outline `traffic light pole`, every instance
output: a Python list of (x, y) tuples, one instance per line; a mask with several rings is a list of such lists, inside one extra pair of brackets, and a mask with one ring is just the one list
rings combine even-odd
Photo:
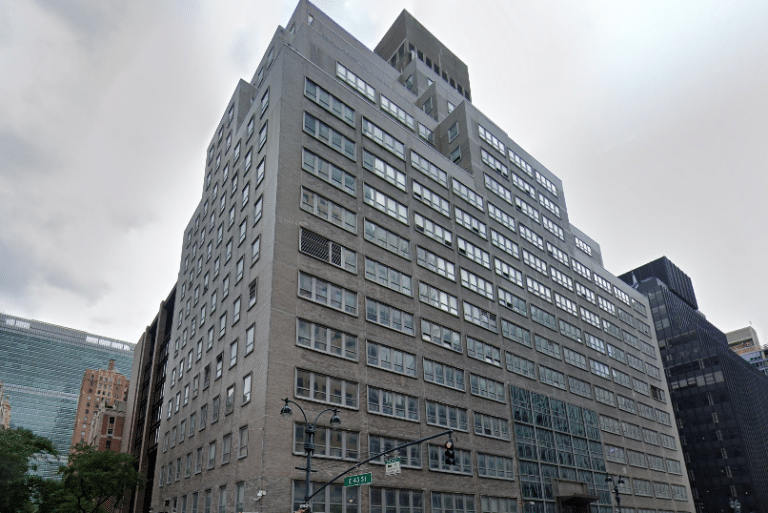
[(450, 429), (440, 433), (404, 444), (393, 448), (389, 450), (378, 453), (344, 471), (333, 478), (313, 493), (307, 497), (306, 501), (307, 507), (311, 508), (309, 504), (312, 498), (338, 479), (351, 472), (363, 465), (382, 456), (412, 445), (418, 444), (439, 437), (452, 434), (454, 430)]

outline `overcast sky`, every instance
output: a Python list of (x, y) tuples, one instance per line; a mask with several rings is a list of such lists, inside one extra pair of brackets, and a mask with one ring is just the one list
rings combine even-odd
[[(768, 2), (740, 1), (477, 1), (439, 0), (394, 2), (326, 0), (315, 3), (369, 48), (373, 48), (404, 7), (468, 65), (474, 104), (563, 181), (571, 222), (601, 244), (606, 269), (617, 275), (665, 254), (692, 278), (702, 312), (724, 332), (751, 324), (768, 343), (768, 236), (766, 232), (768, 180)], [(3, 0), (0, 4), (0, 311), (135, 343), (176, 281), (184, 227), (202, 195), (205, 149), (240, 77), (249, 81), (277, 26), (286, 24), (295, 6), (295, 1), (165, 1)]]

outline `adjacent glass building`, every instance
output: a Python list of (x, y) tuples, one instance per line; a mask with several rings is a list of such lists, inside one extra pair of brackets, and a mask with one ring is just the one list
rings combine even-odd
[(0, 314), (0, 381), (4, 382), (5, 392), (13, 406), (10, 427), (15, 428), (23, 427), (51, 440), (61, 455), (59, 461), (46, 459), (39, 462), (38, 472), (45, 477), (55, 477), (59, 465), (65, 463), (73, 435), (79, 395), (84, 373), (87, 368), (107, 368), (110, 360), (115, 359), (115, 369), (126, 375), (130, 374), (133, 356), (133, 345), (128, 343), (46, 323)]
[(625, 274), (620, 277), (648, 297), (684, 451), (697, 513), (717, 513), (730, 510), (730, 498), (738, 499), (744, 512), (768, 513), (768, 377), (730, 348), (725, 334), (709, 322), (699, 310), (690, 278), (664, 256)]

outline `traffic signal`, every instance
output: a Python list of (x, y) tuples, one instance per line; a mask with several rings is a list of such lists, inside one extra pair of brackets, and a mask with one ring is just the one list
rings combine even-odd
[(456, 464), (455, 454), (452, 441), (448, 440), (444, 445), (444, 461), (446, 465), (451, 466)]

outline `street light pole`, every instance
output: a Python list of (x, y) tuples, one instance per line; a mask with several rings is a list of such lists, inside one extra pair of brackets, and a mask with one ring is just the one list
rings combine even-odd
[(297, 467), (300, 470), (305, 470), (305, 493), (304, 502), (307, 506), (306, 513), (310, 513), (311, 509), (309, 504), (310, 492), (310, 479), (312, 470), (311, 465), (312, 455), (315, 449), (314, 439), (317, 423), (322, 414), (329, 411), (333, 412), (330, 423), (333, 430), (342, 422), (339, 417), (337, 408), (327, 408), (321, 411), (317, 416), (314, 422), (310, 424), (306, 414), (301, 406), (297, 403), (287, 398), (283, 399), (285, 403), (280, 413), (283, 418), (289, 418), (292, 414), (292, 409), (288, 403), (294, 404), (301, 412), (305, 421), (305, 438), (304, 447), (307, 459), (305, 468)]
[(623, 477), (619, 475), (616, 476), (616, 480), (615, 481), (611, 475), (606, 475), (606, 482), (611, 482), (613, 485), (613, 491), (615, 496), (616, 504), (616, 513), (621, 513), (620, 498), (620, 494), (619, 485), (623, 485), (624, 483)]

